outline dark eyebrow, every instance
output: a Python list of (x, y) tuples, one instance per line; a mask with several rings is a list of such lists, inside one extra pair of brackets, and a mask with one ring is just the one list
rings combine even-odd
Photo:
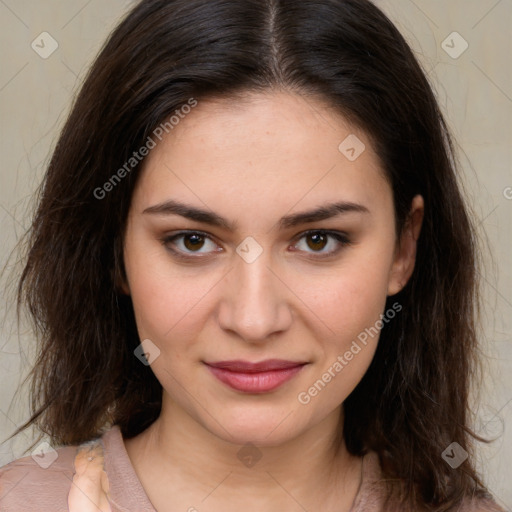
[[(199, 222), (226, 229), (232, 231), (236, 231), (238, 224), (235, 222), (231, 222), (216, 213), (193, 206), (185, 204), (175, 200), (169, 200), (162, 203), (146, 208), (142, 213), (147, 214), (170, 215), (174, 214)], [(329, 219), (338, 215), (353, 212), (370, 214), (370, 212), (368, 208), (360, 204), (342, 201), (340, 202), (330, 203), (308, 211), (283, 216), (278, 223), (280, 228), (284, 229), (307, 223), (312, 223), (317, 221)]]

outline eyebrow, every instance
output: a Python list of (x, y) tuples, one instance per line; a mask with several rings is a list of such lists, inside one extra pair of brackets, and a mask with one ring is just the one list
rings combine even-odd
[[(167, 200), (167, 201), (147, 208), (143, 210), (143, 214), (167, 215), (178, 215), (194, 221), (226, 229), (232, 231), (236, 231), (238, 226), (237, 222), (231, 222), (214, 212), (183, 203), (176, 200)], [(308, 223), (324, 220), (335, 217), (339, 215), (356, 212), (357, 213), (369, 214), (370, 212), (368, 208), (361, 204), (350, 202), (343, 201), (339, 202), (329, 203), (311, 210), (305, 211), (284, 216), (279, 220), (278, 224), (281, 229), (285, 229)]]

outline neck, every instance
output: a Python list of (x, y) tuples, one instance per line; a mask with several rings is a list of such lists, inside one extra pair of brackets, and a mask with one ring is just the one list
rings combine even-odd
[[(277, 510), (276, 503), (282, 503), (285, 509), (289, 509), (293, 500), (308, 510), (316, 509), (321, 502), (325, 503), (324, 511), (330, 509), (325, 497), (336, 506), (335, 510), (344, 510), (343, 501), (348, 511), (357, 491), (360, 478), (361, 460), (347, 452), (344, 442), (335, 451), (333, 446), (343, 422), (342, 410), (338, 407), (321, 422), (299, 436), (275, 446), (246, 444), (240, 445), (221, 439), (206, 429), (175, 404), (164, 401), (160, 417), (145, 431), (135, 438), (124, 443), (140, 479), (155, 507), (160, 503), (159, 512), (164, 512), (163, 504), (173, 500), (174, 505), (190, 507), (190, 500), (195, 497), (194, 503), (199, 504), (207, 498), (212, 510), (227, 510), (226, 502), (235, 509), (236, 496), (240, 498), (240, 505), (249, 511), (248, 502), (257, 510)], [(183, 499), (183, 506), (176, 496), (177, 489), (189, 489), (187, 497)]]

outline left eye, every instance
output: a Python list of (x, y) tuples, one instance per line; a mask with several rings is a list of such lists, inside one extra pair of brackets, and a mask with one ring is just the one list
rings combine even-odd
[[(183, 232), (170, 236), (166, 237), (161, 241), (167, 249), (179, 257), (187, 258), (191, 254), (196, 253), (201, 254), (218, 252), (222, 251), (212, 239), (206, 233), (198, 232)], [(337, 253), (343, 247), (350, 244), (348, 237), (344, 233), (317, 230), (304, 233), (298, 238), (299, 242), (293, 247), (298, 247), (299, 251), (309, 252), (319, 254), (320, 257), (327, 256)], [(305, 247), (311, 249), (310, 251), (301, 246), (300, 241), (305, 239)], [(325, 247), (335, 246), (329, 250), (324, 251)], [(208, 251), (208, 243), (212, 246)], [(205, 251), (200, 250), (206, 247)]]
[[(347, 236), (342, 233), (337, 232), (319, 231), (310, 231), (301, 235), (300, 240), (305, 239), (305, 245), (314, 253), (318, 253), (322, 256), (326, 255), (328, 256), (336, 253), (344, 246), (348, 245), (350, 242)], [(335, 247), (330, 250), (322, 251), (325, 247), (329, 246), (329, 241), (335, 240), (331, 245)], [(297, 244), (298, 247), (301, 244)], [(306, 250), (305, 252), (310, 252)]]

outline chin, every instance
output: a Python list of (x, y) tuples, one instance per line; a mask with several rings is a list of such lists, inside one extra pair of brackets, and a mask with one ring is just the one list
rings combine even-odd
[(218, 422), (226, 429), (221, 428), (217, 423), (211, 424), (214, 429), (213, 433), (224, 440), (233, 444), (242, 445), (249, 443), (262, 447), (269, 447), (282, 445), (297, 436), (303, 430), (300, 426), (300, 422), (297, 418), (293, 418), (292, 409), (287, 410), (281, 406), (278, 411), (262, 411), (258, 408), (254, 408), (249, 411), (234, 411), (232, 415), (227, 415), (224, 413)]

